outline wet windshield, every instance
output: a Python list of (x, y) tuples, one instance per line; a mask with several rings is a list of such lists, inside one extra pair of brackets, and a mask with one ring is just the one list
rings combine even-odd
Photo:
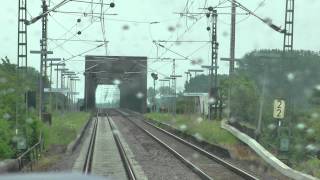
[(315, 179), (320, 177), (320, 55), (318, 38), (320, 31), (316, 24), (320, 2), (313, 0), (298, 1), (290, 0), (130, 0), (18, 0), (1, 2), (0, 21), (0, 39), (2, 43), (0, 53), (0, 178), (20, 179), (19, 173), (25, 173), (30, 176), (58, 178), (65, 175), (71, 178), (155, 179)]

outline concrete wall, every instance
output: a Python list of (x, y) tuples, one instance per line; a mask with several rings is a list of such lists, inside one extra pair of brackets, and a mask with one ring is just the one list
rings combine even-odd
[(292, 169), (278, 159), (272, 154), (269, 152), (262, 146), (256, 141), (244, 133), (243, 133), (237, 129), (227, 123), (225, 119), (221, 122), (221, 126), (224, 130), (225, 129), (235, 136), (240, 140), (246, 144), (253, 150), (263, 159), (270, 165), (280, 172), (284, 175), (292, 179), (299, 180), (315, 180), (318, 179), (312, 176)]

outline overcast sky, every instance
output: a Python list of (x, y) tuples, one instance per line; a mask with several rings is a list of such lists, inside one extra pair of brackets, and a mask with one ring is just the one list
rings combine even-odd
[[(113, 16), (105, 16), (106, 37), (108, 41), (108, 55), (121, 56), (146, 56), (150, 58), (149, 65), (149, 71), (156, 70), (165, 75), (171, 74), (172, 68), (172, 62), (154, 62), (153, 58), (157, 57), (157, 48), (151, 41), (156, 40), (201, 40), (209, 40), (209, 35), (206, 29), (209, 21), (204, 17), (196, 19), (182, 18), (174, 12), (182, 12), (188, 0), (114, 0), (116, 6), (112, 10), (105, 7), (106, 13), (114, 13), (119, 15)], [(250, 16), (238, 15), (236, 31), (236, 57), (238, 58), (255, 49), (282, 49), (283, 35), (274, 31), (254, 17)], [(320, 47), (319, 35), (320, 29), (317, 23), (319, 17), (320, 1), (314, 0), (297, 0), (295, 12), (294, 43), (294, 49), (305, 49), (319, 51)], [(103, 40), (100, 22), (93, 19), (88, 16), (81, 15), (77, 16), (68, 14), (52, 13), (49, 19), (49, 38), (61, 38)], [(1, 26), (0, 31), (1, 46), (0, 51), (0, 57), (8, 56), (15, 64), (17, 49), (17, 0), (7, 0), (1, 2), (0, 21)], [(256, 14), (264, 18), (270, 18), (274, 24), (284, 26), (285, 0), (238, 0), (252, 11), (256, 9)], [(191, 59), (201, 59), (204, 65), (209, 64), (210, 50), (209, 43), (184, 43), (180, 44), (162, 43), (167, 47), (178, 53)], [(100, 43), (67, 42), (57, 48), (63, 41), (49, 41), (49, 49), (54, 51), (54, 55), (49, 57), (57, 57), (68, 58), (96, 47)], [(230, 15), (219, 15), (218, 24), (219, 57), (229, 57)], [(29, 40), (29, 50), (39, 50), (39, 42), (41, 35), (41, 22), (28, 26)], [(76, 2), (69, 2), (58, 10), (63, 11), (91, 12), (91, 6), (87, 4)], [(84, 57), (76, 57), (67, 63), (67, 68), (82, 73), (84, 69)], [(41, 10), (41, 0), (28, 0), (28, 18), (38, 15)], [(182, 74), (189, 69), (199, 69), (200, 65), (193, 65), (188, 61), (178, 61), (177, 66), (177, 74)], [(189, 12), (204, 12), (200, 9), (204, 6), (205, 0), (190, 0)], [(39, 55), (29, 55), (29, 64), (39, 70)], [(226, 63), (219, 63), (219, 73), (228, 73), (228, 67)], [(105, 55), (105, 47), (87, 53), (93, 55)], [(170, 52), (167, 52), (161, 57), (182, 58)], [(214, 6), (218, 4), (220, 0), (208, 0), (208, 5)], [(83, 97), (84, 80), (77, 87)], [(230, 12), (230, 8), (220, 8), (217, 12)], [(178, 86), (181, 91), (185, 79), (181, 79)], [(58, 3), (63, 0), (51, 0), (51, 6)], [(93, 6), (94, 12), (99, 13), (101, 8)], [(158, 54), (162, 54), (166, 51), (159, 47)], [(81, 35), (75, 34), (85, 28)], [(147, 23), (155, 21), (160, 22), (156, 24)], [(230, 2), (222, 5), (229, 6)], [(76, 22), (80, 17), (81, 23)], [(148, 81), (151, 86), (151, 78)], [(112, 2), (105, 0), (105, 3)], [(265, 2), (260, 7), (261, 2)]]

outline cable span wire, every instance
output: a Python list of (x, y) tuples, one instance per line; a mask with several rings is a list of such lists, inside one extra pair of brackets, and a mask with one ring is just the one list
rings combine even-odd
[[(68, 42), (69, 39), (70, 40), (74, 38), (74, 37), (78, 35), (76, 32), (74, 35), (66, 39), (66, 41), (65, 41), (61, 43), (57, 46), (52, 49), (53, 50), (54, 50), (61, 47), (62, 46), (67, 42)], [(82, 32), (89, 28), (94, 22), (91, 23), (87, 26), (80, 31)]]
[[(181, 34), (176, 38), (176, 40), (180, 40), (186, 33), (190, 31), (192, 27), (200, 21), (200, 19), (201, 19), (205, 16), (203, 15), (196, 21), (188, 28)], [(167, 53), (170, 48), (172, 48), (172, 47), (174, 44), (175, 43), (171, 43), (170, 47), (164, 52), (159, 56), (160, 58)]]
[(85, 51), (81, 53), (80, 53), (77, 55), (72, 56), (66, 59), (64, 59), (61, 61), (59, 62), (62, 63), (68, 61), (76, 57), (82, 56), (82, 55), (92, 51), (103, 46), (104, 44), (105, 43), (101, 44), (91, 49)]
[[(68, 40), (70, 40), (76, 36), (77, 36), (77, 33), (76, 33), (71, 37), (66, 39), (66, 41), (63, 42), (58, 45), (51, 50), (53, 50), (59, 48), (65, 44), (65, 43), (69, 41)], [(89, 28), (93, 23), (94, 25), (94, 22), (96, 22), (100, 19), (97, 19), (93, 21), (87, 26), (83, 29), (80, 31), (82, 32)], [(98, 6), (99, 5), (96, 5), (93, 10)], [(104, 39), (104, 42), (106, 42), (106, 39)], [(107, 46), (107, 44), (104, 45)]]
[[(66, 49), (62, 47), (59, 48), (63, 50), (72, 56), (74, 56), (71, 52)], [(54, 41), (50, 39), (47, 40), (49, 40), (56, 44), (57, 45), (59, 44)]]
[(198, 48), (194, 51), (185, 57), (189, 57), (188, 58), (190, 57), (200, 50), (205, 47), (210, 43), (208, 42)]
[[(186, 33), (190, 31), (193, 26), (199, 22), (199, 20), (201, 20), (204, 16), (205, 15), (200, 15), (202, 16), (198, 19), (189, 27), (179, 36), (177, 37), (177, 41), (178, 40), (183, 37)], [(218, 5), (214, 6), (214, 8), (216, 8), (220, 6), (221, 5), (222, 5), (228, 1), (226, 0), (222, 1), (223, 2), (219, 1)], [(169, 51), (167, 49), (165, 52), (160, 55), (160, 57), (161, 57)], [(172, 43), (169, 48), (169, 49), (173, 47), (171, 46), (175, 45)]]
[[(105, 41), (100, 40), (96, 40), (84, 39), (80, 39), (78, 40), (69, 40), (67, 41), (78, 42), (91, 42), (100, 43), (104, 43)], [(48, 38), (48, 40), (57, 41), (64, 41), (68, 39), (58, 38)], [(107, 40), (106, 42), (108, 42)]]
[(66, 36), (64, 35), (66, 35), (71, 32), (71, 31), (75, 26), (76, 28), (77, 23), (76, 23), (69, 29), (68, 29), (54, 18), (53, 16), (50, 17), (61, 27), (65, 30), (66, 30), (66, 32), (62, 34), (59, 38), (62, 38)]
[[(178, 36), (176, 40), (178, 40), (182, 38), (183, 38), (184, 35), (191, 30), (192, 27), (200, 21), (198, 20), (200, 20), (205, 16), (201, 16), (197, 21), (193, 22), (193, 24), (189, 27), (181, 34)], [(158, 57), (160, 58), (169, 51), (170, 51), (176, 54), (177, 53), (171, 50), (171, 49), (174, 44), (175, 43), (172, 43), (169, 48), (164, 48), (167, 50), (164, 52), (159, 56)], [(217, 7), (227, 2), (227, 0), (223, 0), (225, 1), (219, 1), (218, 5), (214, 6)], [(201, 47), (194, 51), (194, 53), (206, 46), (206, 43), (205, 45)], [(188, 12), (187, 6), (186, 5), (183, 11), (187, 11)], [(204, 4), (204, 6), (205, 8), (207, 4), (207, 0), (206, 0)], [(171, 39), (172, 35), (168, 38)], [(153, 61), (155, 62), (151, 63), (152, 64), (158, 61)], [(181, 56), (179, 53), (177, 55)], [(180, 20), (181, 22), (181, 18), (180, 16)], [(192, 54), (190, 56), (194, 54), (192, 52)], [(183, 57), (185, 58), (185, 56), (182, 56)], [(187, 59), (191, 60), (188, 58), (187, 58)]]

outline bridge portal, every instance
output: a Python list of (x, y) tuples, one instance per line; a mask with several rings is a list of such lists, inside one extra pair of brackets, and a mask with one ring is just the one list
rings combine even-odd
[(147, 104), (146, 106), (147, 98), (147, 57), (119, 56), (90, 56), (85, 56), (85, 94), (84, 107), (88, 110), (95, 108), (96, 103), (95, 94), (98, 85), (118, 85), (120, 90), (120, 108), (127, 108), (142, 113), (146, 112)]

